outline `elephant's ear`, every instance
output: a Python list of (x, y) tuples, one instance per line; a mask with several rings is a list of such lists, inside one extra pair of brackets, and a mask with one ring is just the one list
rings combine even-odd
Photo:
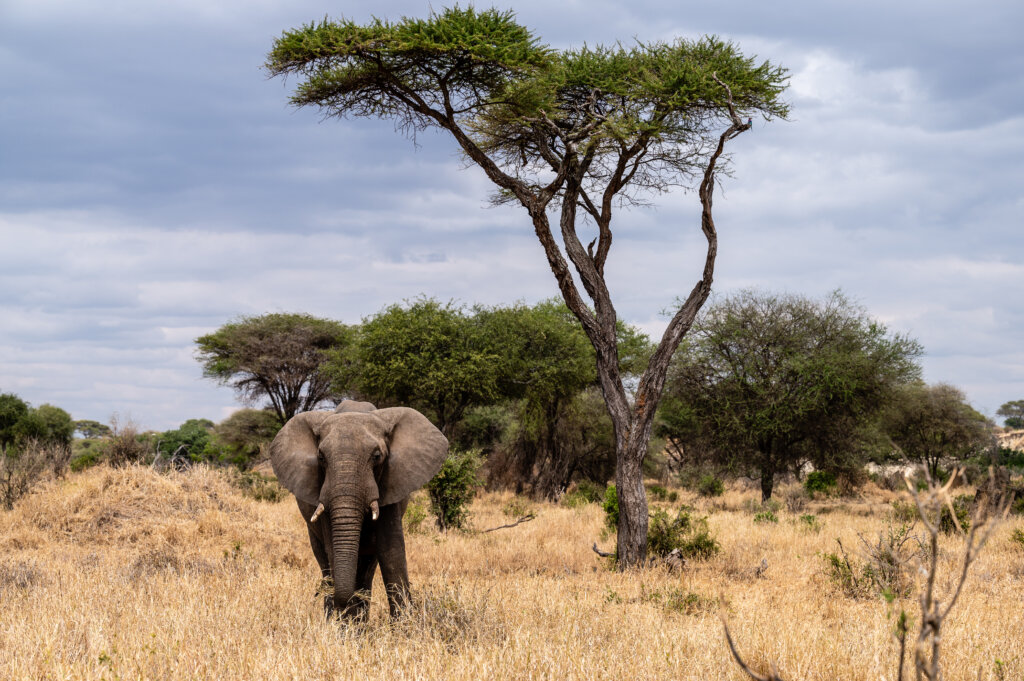
[(347, 413), (352, 412), (363, 413), (376, 411), (376, 407), (372, 403), (350, 400), (344, 400), (335, 408), (335, 413)]
[(288, 421), (274, 439), (270, 448), (272, 466), (275, 474), (282, 485), (294, 494), (297, 499), (311, 505), (317, 505), (320, 493), (318, 452), (319, 432), (325, 420), (334, 413), (323, 411), (313, 411), (298, 414)]
[(384, 506), (401, 501), (432, 478), (437, 473), (448, 453), (448, 440), (429, 420), (416, 410), (404, 407), (379, 409), (373, 414), (383, 420), (389, 433), (389, 451), (386, 466), (379, 483), (380, 505)]

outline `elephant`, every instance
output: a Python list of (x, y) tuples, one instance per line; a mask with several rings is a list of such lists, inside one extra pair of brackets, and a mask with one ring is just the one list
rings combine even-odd
[(271, 444), (271, 464), (280, 483), (294, 494), (308, 530), (309, 541), (323, 577), (333, 580), (334, 594), (323, 599), (327, 617), (336, 612), (349, 619), (367, 619), (372, 582), (379, 563), (388, 599), (390, 616), (397, 617), (409, 602), (409, 585), (402, 522), (409, 496), (438, 472), (448, 452), (448, 440), (422, 413), (407, 407), (376, 408), (372, 403), (345, 400), (333, 411), (313, 411), (297, 414), (286, 423)]

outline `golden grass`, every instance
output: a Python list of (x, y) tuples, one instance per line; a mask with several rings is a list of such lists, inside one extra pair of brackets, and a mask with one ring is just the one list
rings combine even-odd
[[(891, 607), (880, 600), (842, 597), (825, 576), (820, 552), (834, 550), (836, 537), (855, 547), (857, 532), (873, 534), (886, 525), (883, 505), (864, 499), (820, 516), (825, 527), (816, 533), (782, 510), (778, 524), (755, 524), (745, 506), (754, 493), (734, 490), (709, 503), (684, 493), (684, 501), (711, 513), (710, 526), (724, 549), (717, 557), (673, 573), (661, 568), (626, 574), (610, 572), (589, 547), (602, 535), (602, 514), (596, 504), (576, 509), (534, 503), (539, 517), (517, 527), (488, 534), (422, 532), (406, 536), (416, 607), (409, 617), (390, 623), (378, 580), (368, 625), (355, 627), (326, 622), (314, 594), (319, 576), (294, 502), (270, 504), (242, 497), (221, 472), (200, 468), (181, 474), (158, 475), (145, 468), (98, 468), (55, 482), (0, 515), (0, 679), (742, 679), (729, 655), (717, 612), (721, 603), (742, 653), (756, 669), (775, 661), (786, 679), (894, 679)], [(980, 557), (943, 636), (945, 679), (1021, 679), (1024, 674), (1024, 610), (1021, 606), (1024, 549), (1009, 538), (1023, 524), (1015, 518), (1000, 528)], [(473, 505), (473, 524), (480, 529), (510, 522), (502, 512), (512, 496), (486, 493)], [(943, 539), (943, 575), (953, 578), (961, 538)], [(754, 573), (762, 559), (769, 565), (762, 578)], [(916, 616), (914, 601), (902, 604)]]

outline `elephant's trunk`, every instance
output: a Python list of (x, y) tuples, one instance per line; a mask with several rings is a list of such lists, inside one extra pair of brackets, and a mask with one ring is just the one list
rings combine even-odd
[(363, 518), (363, 509), (358, 499), (342, 498), (332, 503), (330, 508), (333, 558), (334, 604), (337, 611), (344, 613), (355, 592), (360, 536)]

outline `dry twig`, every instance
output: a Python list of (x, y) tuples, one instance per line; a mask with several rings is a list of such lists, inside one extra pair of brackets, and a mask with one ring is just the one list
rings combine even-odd
[(484, 530), (483, 529), (483, 533), (487, 533), (495, 531), (502, 529), (511, 528), (534, 519), (536, 515), (532, 513), (526, 515), (519, 518), (516, 522)]

